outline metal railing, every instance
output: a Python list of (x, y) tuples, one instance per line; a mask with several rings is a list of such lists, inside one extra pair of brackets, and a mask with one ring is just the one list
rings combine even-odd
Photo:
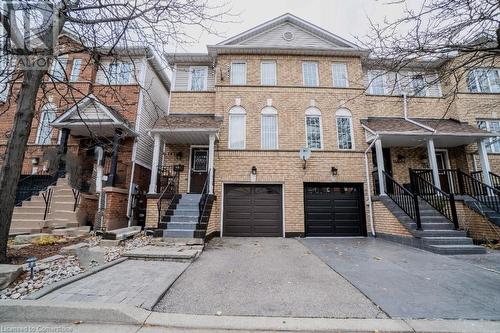
[(388, 197), (394, 201), (394, 203), (400, 207), (416, 224), (418, 230), (422, 230), (419, 207), (418, 202), (418, 198), (416, 194), (411, 192), (403, 186), (397, 182), (387, 173), (383, 172), (385, 179), (386, 189), (386, 193)]
[[(491, 185), (496, 188), (499, 189), (500, 189), (500, 175), (490, 172), (490, 177)], [(475, 172), (471, 172), (471, 176), (476, 179), (482, 182), (484, 182), (483, 179), (483, 172), (481, 171), (473, 171)]]
[[(199, 216), (198, 223), (200, 224), (204, 222), (204, 218), (206, 213), (207, 207), (211, 200), (213, 196), (214, 195), (209, 193), (209, 185), (210, 179), (212, 178), (212, 186), (214, 185), (213, 180), (215, 177), (215, 169), (213, 169), (213, 172), (210, 169), (207, 174), (207, 178), (205, 181), (201, 194), (201, 196), (199, 204)], [(210, 178), (211, 171), (212, 173), (212, 177), (211, 176)]]
[(55, 174), (51, 175), (22, 175), (19, 181), (16, 193), (16, 197), (15, 201), (16, 205), (20, 205), (24, 201), (30, 199), (33, 195), (37, 195), (41, 192), (46, 191), (49, 186), (55, 184), (60, 175), (56, 172)]
[(438, 188), (431, 182), (425, 179), (426, 173), (415, 171), (410, 168), (410, 178), (413, 192), (420, 197), (439, 212), (442, 215), (454, 224), (455, 229), (459, 229), (458, 218), (456, 208), (455, 198), (453, 193), (447, 193)]
[(423, 179), (432, 184), (434, 184), (434, 180), (433, 176), (432, 169), (412, 169), (410, 170), (422, 177)]
[[(170, 178), (167, 184), (163, 189), (157, 201), (158, 222), (158, 226), (160, 224), (162, 217), (162, 211), (163, 201), (170, 200), (168, 205), (169, 205), (170, 205), (171, 201), (175, 196), (178, 192), (178, 188), (179, 174), (177, 171), (172, 178)], [(168, 210), (168, 206), (167, 207)]]
[(499, 213), (500, 213), (500, 189), (493, 186), (490, 186), (482, 182), (470, 175), (460, 170), (449, 170), (448, 172), (454, 175), (453, 177), (458, 179), (458, 187), (454, 190), (458, 193), (462, 195), (467, 195), (473, 198), (482, 204)]

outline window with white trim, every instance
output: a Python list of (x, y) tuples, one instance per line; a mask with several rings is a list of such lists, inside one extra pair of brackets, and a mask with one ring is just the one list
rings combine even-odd
[(66, 75), (66, 69), (68, 61), (68, 57), (66, 56), (60, 56), (62, 57), (57, 57), (53, 59), (50, 72), (49, 72), (51, 77), (56, 81), (62, 81), (66, 80), (67, 76)]
[(114, 62), (109, 64), (109, 78), (110, 84), (130, 84), (131, 80), (133, 68), (131, 63), (125, 62)]
[(467, 76), (467, 85), (470, 92), (483, 93), (500, 93), (500, 69), (497, 68), (493, 69), (478, 68), (470, 71)]
[(246, 110), (239, 106), (234, 106), (229, 112), (229, 137), (228, 141), (229, 145), (229, 149), (245, 149), (246, 141)]
[(36, 140), (36, 144), (45, 145), (51, 144), (52, 129), (51, 122), (55, 121), (56, 115), (56, 109), (54, 105), (49, 103), (42, 107), (40, 116), (40, 120), (37, 133)]
[(352, 116), (351, 112), (347, 109), (343, 108), (336, 111), (336, 117), (337, 135), (338, 143), (338, 148), (344, 150), (348, 150), (353, 149), (353, 135)]
[(371, 94), (378, 95), (384, 95), (386, 90), (385, 89), (386, 84), (385, 80), (385, 76), (383, 71), (368, 71), (368, 77), (369, 91)]
[(230, 80), (232, 85), (245, 85), (246, 83), (246, 63), (244, 62), (234, 62), (232, 63), (231, 64), (231, 71)]
[(494, 138), (489, 138), (487, 144), (486, 142), (487, 147), (487, 151), (491, 153), (500, 153), (500, 126), (500, 120), (479, 120), (477, 123), (479, 128), (490, 132), (496, 134), (498, 134), (499, 136), (498, 136)]
[(10, 87), (9, 83), (10, 79), (10, 65), (8, 60), (9, 58), (0, 53), (0, 101), (6, 101), (8, 96)]
[(306, 110), (305, 115), (306, 136), (307, 146), (312, 149), (322, 149), (322, 128), (321, 113), (319, 109), (315, 107), (311, 107)]
[(190, 91), (203, 91), (207, 90), (207, 86), (208, 68), (207, 66), (200, 66), (196, 67), (190, 67), (189, 80), (189, 87)]
[(427, 84), (422, 74), (416, 74), (411, 77), (411, 85), (412, 95), (416, 96), (423, 97), (427, 96)]
[(318, 67), (318, 62), (306, 61), (302, 63), (303, 73), (303, 78), (304, 86), (310, 87), (314, 87), (319, 86)]
[(82, 59), (74, 59), (73, 61), (72, 68), (70, 76), (70, 82), (74, 82), (78, 81), (81, 69), (81, 65)]
[(347, 65), (344, 63), (334, 63), (333, 62), (332, 67), (333, 87), (344, 87), (342, 88), (348, 87)]
[(267, 107), (262, 110), (261, 115), (261, 149), (278, 149), (278, 114), (276, 109), (272, 107)]
[(276, 62), (274, 61), (262, 61), (261, 64), (261, 85), (266, 85), (273, 86), (277, 84), (276, 75)]

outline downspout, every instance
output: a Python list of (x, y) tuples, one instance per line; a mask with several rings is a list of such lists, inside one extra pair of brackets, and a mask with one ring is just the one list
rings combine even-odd
[(375, 137), (367, 149), (366, 149), (364, 153), (365, 165), (365, 169), (367, 184), (368, 199), (369, 211), (370, 226), (372, 235), (374, 237), (376, 237), (375, 226), (374, 228), (373, 212), (372, 199), (371, 190), (372, 192), (370, 177), (368, 159), (368, 153), (372, 148), (375, 143), (379, 138), (379, 135), (374, 132), (370, 130), (370, 132), (374, 133)]
[(420, 123), (416, 121), (409, 118), (408, 115), (407, 95), (406, 93), (403, 93), (403, 103), (404, 119), (409, 122), (413, 124), (423, 128), (434, 133), (436, 133), (436, 130), (430, 127)]

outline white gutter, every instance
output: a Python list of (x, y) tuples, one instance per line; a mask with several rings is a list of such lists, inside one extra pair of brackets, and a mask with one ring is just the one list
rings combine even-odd
[(425, 129), (434, 133), (436, 133), (436, 131), (435, 129), (420, 123), (416, 121), (409, 118), (408, 115), (407, 97), (407, 93), (403, 93), (403, 101), (404, 119), (407, 121), (413, 124)]
[(368, 199), (370, 224), (372, 236), (376, 237), (375, 227), (374, 229), (373, 210), (372, 202), (371, 189), (371, 185), (369, 169), (368, 158), (367, 154), (371, 150), (373, 146), (376, 142), (378, 140), (379, 136), (377, 133), (374, 139), (364, 153), (365, 164), (365, 168), (367, 184)]

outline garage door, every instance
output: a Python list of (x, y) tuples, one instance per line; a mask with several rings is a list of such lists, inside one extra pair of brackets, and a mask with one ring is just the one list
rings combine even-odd
[(282, 237), (282, 189), (281, 185), (251, 185), (233, 184), (224, 186), (223, 236), (262, 236), (269, 237), (273, 236)]
[(306, 236), (328, 237), (337, 236), (366, 236), (366, 230), (363, 193), (363, 184), (320, 183), (310, 183), (305, 185), (304, 191), (305, 193), (305, 222)]

